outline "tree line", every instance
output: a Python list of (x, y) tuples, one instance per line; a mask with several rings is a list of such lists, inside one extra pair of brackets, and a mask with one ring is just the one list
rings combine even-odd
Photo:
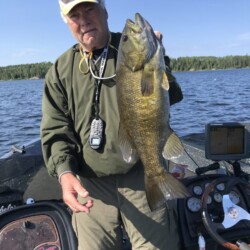
[(207, 57), (180, 57), (176, 59), (171, 59), (171, 66), (173, 71), (189, 71), (206, 70), (227, 69), (233, 68), (235, 69), (242, 68), (246, 68), (250, 67), (250, 56), (246, 55), (247, 56), (236, 56), (214, 57), (211, 56)]
[(30, 79), (34, 78), (39, 79), (43, 79), (45, 76), (48, 70), (52, 64), (51, 62), (43, 62), (41, 63), (25, 64), (9, 66), (4, 67), (0, 67), (0, 80), (11, 80)]
[[(186, 71), (209, 70), (223, 69), (236, 68), (245, 68), (250, 67), (250, 56), (247, 55), (243, 56), (236, 56), (214, 57), (210, 56), (196, 57), (187, 57), (171, 58), (171, 67), (173, 71)], [(28, 64), (16, 65), (12, 66), (0, 67), (0, 80), (10, 80), (29, 79), (34, 78), (43, 79), (45, 76), (48, 70), (52, 64), (51, 62), (44, 62), (40, 63)]]

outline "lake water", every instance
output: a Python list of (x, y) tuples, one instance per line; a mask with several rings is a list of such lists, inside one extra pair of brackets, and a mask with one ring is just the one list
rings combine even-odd
[(196, 133), (204, 132), (205, 126), (206, 123), (215, 122), (250, 122), (250, 69), (238, 69), (236, 70), (225, 70), (207, 71), (185, 72), (176, 73), (175, 75), (182, 88), (184, 96), (183, 101), (175, 105), (171, 109), (171, 125), (180, 136)]
[[(183, 91), (184, 97), (183, 101), (171, 107), (171, 125), (178, 135), (182, 136), (194, 133), (200, 133), (204, 131), (205, 124), (211, 122), (250, 122), (250, 69), (239, 69), (237, 70), (201, 71), (197, 72), (178, 72), (174, 73)], [(43, 80), (23, 80), (19, 81), (0, 81), (0, 98), (1, 102), (0, 107), (0, 156), (10, 151), (12, 145), (16, 144), (20, 146), (28, 144), (31, 141), (39, 138), (39, 130), (41, 118), (41, 104), (43, 85)]]

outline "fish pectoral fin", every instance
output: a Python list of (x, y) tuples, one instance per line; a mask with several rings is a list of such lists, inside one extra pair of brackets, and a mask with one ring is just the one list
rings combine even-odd
[(170, 133), (169, 137), (168, 137), (165, 145), (163, 151), (163, 157), (168, 160), (172, 160), (177, 158), (183, 155), (184, 153), (184, 147), (181, 141), (177, 135), (176, 136), (175, 132), (170, 129), (171, 132)]
[(164, 70), (163, 69), (162, 76), (162, 83), (161, 84), (164, 90), (168, 91), (169, 89), (169, 83), (168, 78)]
[(154, 84), (160, 84), (164, 90), (168, 91), (169, 89), (169, 82), (166, 74), (164, 70), (156, 70), (150, 66), (146, 65), (145, 66), (142, 72), (141, 87), (141, 92), (143, 96), (150, 96), (154, 91)]
[(135, 149), (130, 142), (128, 138), (128, 136), (122, 125), (120, 123), (118, 138), (119, 146), (123, 156), (124, 161), (129, 164), (133, 164), (137, 162), (138, 158), (137, 153)]
[(151, 67), (147, 65), (146, 64), (143, 70), (142, 70), (141, 87), (141, 92), (143, 96), (149, 96), (153, 93), (154, 89), (155, 75), (154, 69)]
[(163, 156), (165, 159), (170, 161), (174, 164), (183, 164), (188, 166), (192, 166), (194, 163), (193, 159), (192, 158), (185, 149), (183, 144), (177, 135), (170, 129), (170, 136), (169, 136), (165, 145), (162, 152)]
[(185, 198), (190, 196), (190, 194), (186, 187), (179, 181), (174, 177), (172, 175), (165, 171), (163, 171), (160, 175), (152, 177), (147, 177), (145, 174), (145, 185), (146, 195), (148, 202), (149, 206), (152, 211), (160, 207), (168, 200), (176, 199), (181, 198)]

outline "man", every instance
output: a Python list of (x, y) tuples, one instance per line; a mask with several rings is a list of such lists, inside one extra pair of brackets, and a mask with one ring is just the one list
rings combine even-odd
[[(117, 250), (122, 248), (122, 238), (121, 224), (122, 222), (130, 239), (133, 249), (179, 249), (179, 241), (175, 214), (170, 204), (154, 211), (150, 211), (145, 194), (143, 168), (141, 162), (137, 162), (134, 166), (128, 166), (123, 160), (118, 143), (119, 114), (117, 105), (115, 77), (115, 67), (119, 42), (121, 33), (110, 33), (108, 26), (108, 14), (106, 10), (104, 0), (59, 0), (61, 14), (78, 43), (63, 54), (58, 59), (46, 75), (43, 99), (43, 116), (41, 126), (41, 134), (42, 146), (45, 162), (49, 172), (53, 176), (58, 177), (62, 187), (64, 201), (73, 211), (72, 221), (78, 240), (79, 249), (89, 250), (112, 249)], [(182, 93), (173, 76), (167, 71), (171, 86), (170, 91), (170, 101), (174, 103), (182, 99)], [(92, 135), (100, 135), (97, 139), (93, 140)]]

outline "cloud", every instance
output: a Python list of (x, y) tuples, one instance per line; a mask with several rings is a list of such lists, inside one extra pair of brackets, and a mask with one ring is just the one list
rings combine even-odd
[(248, 33), (243, 33), (238, 36), (238, 40), (243, 41), (250, 41), (250, 32), (246, 32)]
[(231, 43), (230, 45), (229, 43), (227, 47), (232, 48), (240, 47), (242, 45), (239, 43)]
[(250, 32), (246, 32), (241, 34), (240, 34), (229, 44), (226, 46), (230, 49), (235, 49), (242, 54), (247, 54), (249, 53), (250, 45)]
[(30, 48), (26, 48), (24, 49), (23, 49), (17, 52), (15, 52), (11, 55), (14, 57), (20, 57), (18, 58), (25, 57), (36, 56), (41, 53), (40, 52), (40, 51), (36, 49)]

